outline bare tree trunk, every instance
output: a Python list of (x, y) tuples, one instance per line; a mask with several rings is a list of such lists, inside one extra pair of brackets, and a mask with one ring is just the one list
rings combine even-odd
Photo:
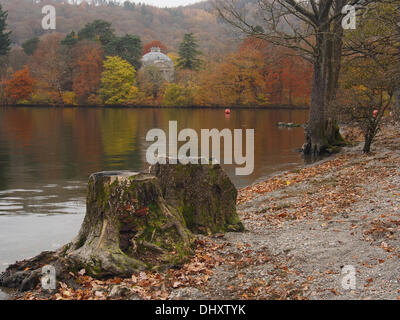
[(342, 144), (343, 140), (340, 135), (338, 127), (335, 120), (332, 116), (328, 109), (336, 94), (337, 77), (339, 66), (337, 65), (333, 66), (332, 63), (333, 56), (332, 52), (333, 48), (326, 36), (321, 36), (318, 40), (320, 51), (319, 56), (315, 58), (311, 95), (310, 112), (308, 125), (306, 129), (306, 141), (303, 147), (303, 153), (307, 155), (317, 155), (322, 153), (334, 145)]
[(365, 142), (364, 143), (363, 152), (365, 153), (369, 153), (370, 151), (373, 138), (369, 135), (366, 135), (364, 139)]
[(322, 67), (320, 59), (316, 59), (314, 66), (313, 76), (312, 83), (311, 98), (309, 120), (306, 130), (306, 141), (303, 146), (303, 150), (304, 154), (319, 154), (323, 143), (322, 138), (323, 134), (324, 116), (324, 111), (325, 107), (324, 102), (324, 83), (322, 75)]
[[(327, 150), (333, 146), (343, 145), (344, 141), (339, 132), (336, 120), (330, 107), (337, 93), (339, 75), (341, 67), (342, 45), (343, 31), (340, 20), (335, 21), (332, 26), (325, 23), (326, 18), (322, 17), (320, 24), (321, 26), (316, 35), (316, 42), (315, 46), (316, 50), (314, 58), (314, 73), (313, 73), (309, 121), (306, 130), (306, 141), (303, 147), (303, 153), (309, 155), (317, 155)], [(336, 0), (335, 11), (337, 15), (343, 5), (343, 0)]]
[(394, 101), (392, 113), (395, 121), (400, 122), (400, 87), (398, 86), (397, 85), (394, 91)]

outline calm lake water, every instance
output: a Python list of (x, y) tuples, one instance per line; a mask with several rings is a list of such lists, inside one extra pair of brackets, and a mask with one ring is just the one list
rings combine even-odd
[(144, 140), (149, 129), (162, 128), (168, 133), (169, 120), (176, 120), (178, 124), (178, 131), (185, 128), (193, 128), (199, 133), (201, 129), (255, 129), (255, 166), (253, 174), (246, 176), (235, 176), (235, 165), (223, 166), (238, 188), (248, 185), (276, 172), (293, 168), (303, 163), (301, 155), (293, 150), (302, 146), (304, 135), (303, 128), (283, 129), (276, 127), (277, 122), (288, 122), (303, 123), (307, 121), (308, 111), (302, 110), (233, 110), (228, 117), (222, 109), (124, 109), (46, 108), (0, 108), (0, 271), (4, 270), (7, 265), (19, 259), (30, 257), (44, 250), (53, 250), (68, 242), (77, 234), (85, 212), (86, 183), (89, 175), (96, 171), (125, 169), (132, 170), (142, 170), (148, 167), (145, 156), (147, 148), (151, 143)]

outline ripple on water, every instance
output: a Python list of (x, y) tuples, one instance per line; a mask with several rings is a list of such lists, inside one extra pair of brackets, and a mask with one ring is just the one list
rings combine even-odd
[(78, 185), (76, 186), (66, 186), (62, 188), (64, 189), (69, 190), (82, 189), (86, 187), (83, 185)]
[(4, 190), (0, 191), (0, 195), (3, 194), (17, 193), (18, 191), (19, 193), (28, 192), (41, 193), (44, 191), (40, 189), (11, 189), (9, 190)]
[(43, 186), (45, 188), (54, 188), (58, 186), (57, 184), (48, 184)]
[(4, 200), (0, 198), (0, 207), (10, 206), (13, 205), (17, 205), (21, 203), (18, 202), (6, 201), (2, 201)]
[(11, 210), (15, 211), (16, 210), (20, 210), (24, 209), (24, 207), (20, 205), (1, 205), (1, 207), (0, 207), (2, 211), (7, 211)]
[(56, 198), (59, 196), (55, 195), (48, 195), (46, 196), (35, 196), (30, 198), (30, 199), (39, 201), (42, 200), (46, 200), (54, 198)]

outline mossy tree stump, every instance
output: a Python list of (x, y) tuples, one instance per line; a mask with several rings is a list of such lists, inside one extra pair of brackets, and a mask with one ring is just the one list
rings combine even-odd
[(110, 276), (129, 276), (133, 273), (141, 270), (166, 268), (184, 263), (190, 256), (195, 239), (193, 233), (213, 233), (227, 231), (240, 231), (244, 229), (236, 211), (237, 190), (219, 165), (175, 164), (168, 163), (151, 166), (151, 173), (138, 173), (126, 171), (95, 173), (89, 177), (87, 200), (87, 211), (78, 236), (71, 242), (55, 252), (44, 252), (33, 258), (18, 262), (8, 267), (6, 271), (0, 275), (0, 286), (18, 288), (22, 290), (29, 290), (36, 286), (40, 279), (42, 267), (49, 264), (55, 267), (58, 281), (71, 279), (70, 272), (85, 269), (87, 274), (100, 278)]
[(80, 231), (76, 238), (65, 250), (63, 256), (74, 262), (77, 267), (84, 268), (88, 273), (96, 276), (117, 275), (129, 275), (138, 270), (159, 268), (163, 266), (170, 266), (181, 263), (187, 258), (190, 253), (193, 238), (189, 230), (185, 228), (183, 218), (177, 210), (166, 203), (162, 196), (161, 191), (157, 178), (147, 174), (121, 171), (119, 172), (102, 172), (94, 174), (89, 178), (86, 215)]
[[(176, 164), (171, 163), (170, 158), (166, 158), (165, 164), (157, 163), (151, 167), (150, 173), (158, 178), (162, 191), (163, 196), (167, 202), (177, 208), (184, 218), (187, 227), (194, 233), (209, 234), (230, 231), (243, 231), (244, 227), (240, 220), (236, 210), (237, 191), (230, 179), (219, 164), (181, 164), (178, 159)], [(201, 158), (198, 158), (197, 163), (200, 163)]]

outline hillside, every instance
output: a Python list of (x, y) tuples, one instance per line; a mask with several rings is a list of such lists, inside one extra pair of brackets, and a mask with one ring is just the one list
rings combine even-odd
[[(191, 6), (174, 8), (163, 8), (127, 3), (123, 6), (106, 4), (96, 6), (88, 4), (74, 5), (52, 0), (35, 4), (28, 0), (17, 0), (12, 2), (1, 0), (9, 14), (8, 24), (12, 32), (13, 49), (0, 66), (1, 84), (4, 88), (1, 92), (0, 103), (6, 104), (97, 105), (110, 104), (174, 106), (263, 106), (270, 104), (307, 105), (309, 98), (311, 67), (290, 52), (253, 38), (241, 39), (219, 21), (210, 2), (199, 3)], [(155, 40), (161, 40), (161, 45), (175, 61), (174, 83), (164, 83), (164, 78), (159, 71), (142, 70), (140, 61), (143, 51)], [(56, 7), (56, 31), (42, 30), (42, 5), (50, 3)], [(242, 0), (241, 4), (247, 9), (255, 11), (254, 0)], [(128, 72), (128, 79), (121, 75), (114, 76), (115, 69), (113, 65)], [(180, 43), (184, 43), (183, 50), (178, 50)], [(126, 85), (125, 92), (118, 89)], [(25, 90), (20, 90), (23, 82)], [(114, 91), (107, 88), (119, 88)]]
[(200, 48), (204, 53), (209, 55), (214, 53), (219, 54), (233, 49), (236, 45), (226, 29), (218, 20), (209, 3), (202, 3), (186, 7), (170, 8), (160, 8), (144, 5), (120, 6), (110, 5), (92, 6), (85, 3), (80, 5), (70, 5), (63, 2), (47, 0), (37, 4), (29, 0), (0, 0), (4, 9), (8, 11), (8, 26), (12, 33), (13, 45), (20, 45), (28, 39), (46, 34), (50, 32), (42, 29), (41, 22), (43, 15), (40, 9), (46, 4), (51, 4), (55, 6), (57, 14), (57, 32), (65, 34), (73, 30), (80, 30), (86, 23), (97, 19), (101, 19), (111, 22), (117, 35), (135, 34), (141, 37), (143, 43), (149, 42), (153, 40), (161, 40), (166, 44), (170, 51), (175, 51), (184, 34), (190, 32), (194, 33), (199, 41)]

